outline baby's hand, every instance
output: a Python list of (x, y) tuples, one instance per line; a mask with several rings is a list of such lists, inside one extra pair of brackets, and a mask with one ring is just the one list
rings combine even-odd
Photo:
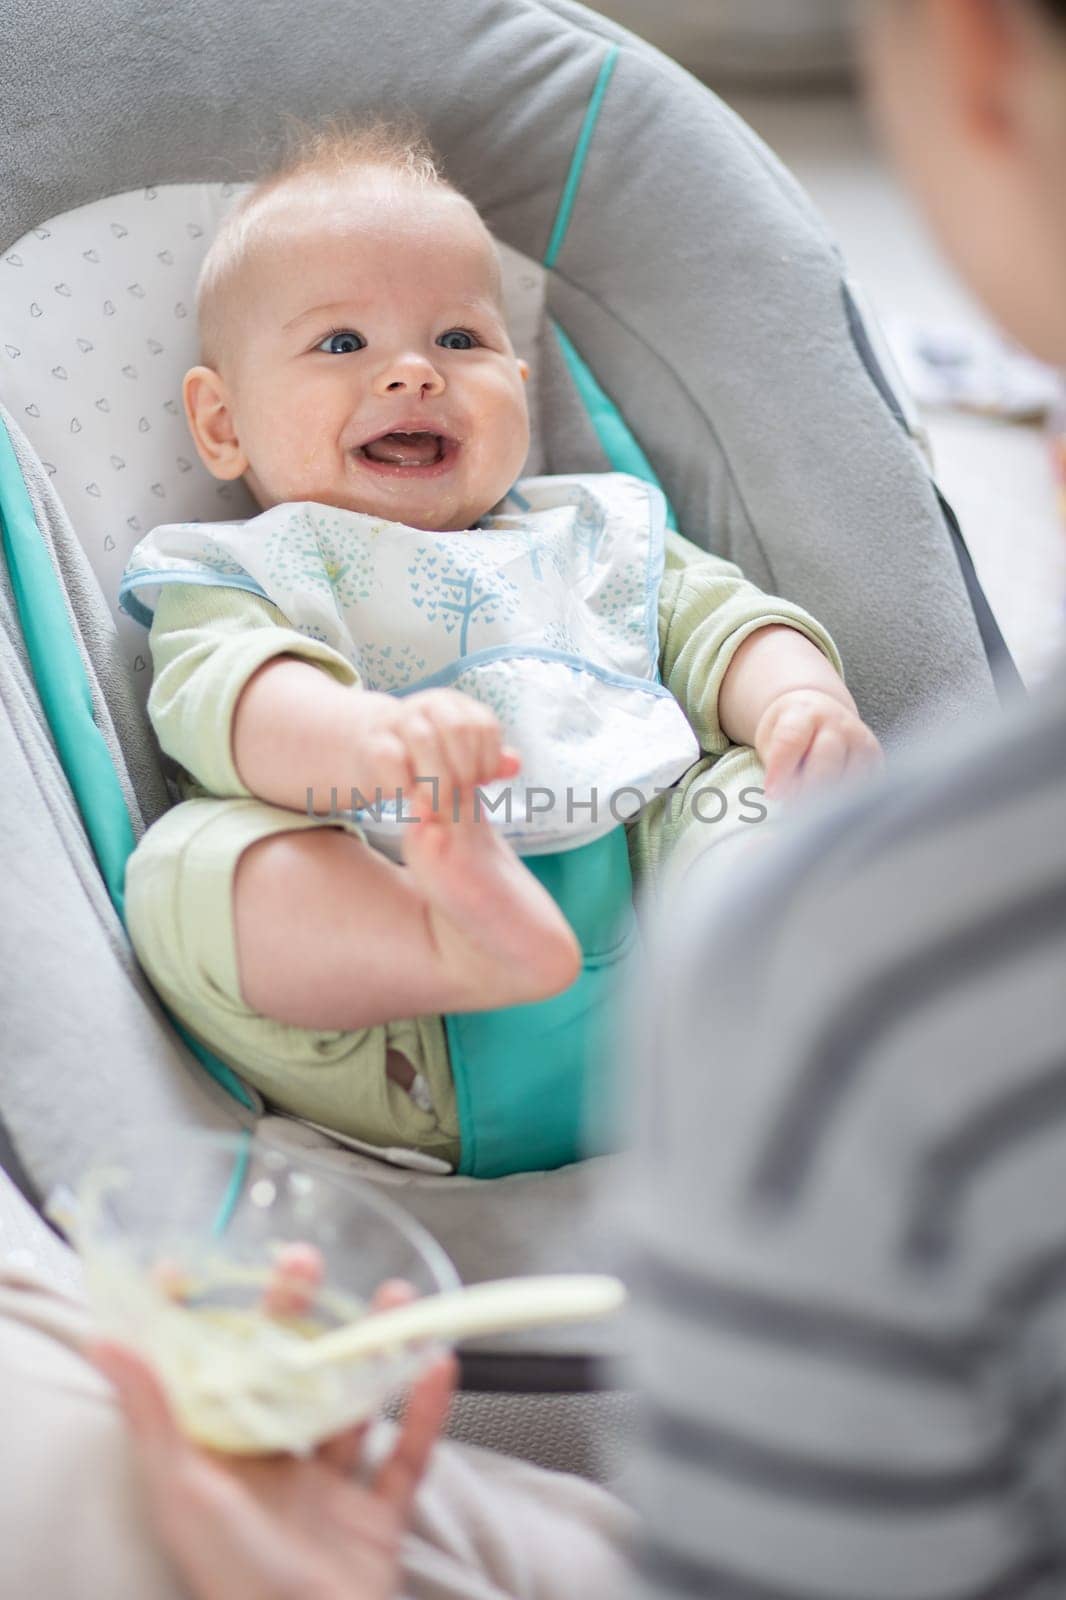
[[(500, 721), (486, 705), (460, 691), (444, 688), (421, 691), (400, 699), (386, 694), (361, 696), (360, 765), (373, 774), (372, 785), (363, 791), (372, 799), (375, 786), (388, 795), (399, 787), (415, 815), (425, 816), (435, 808), (447, 816), (451, 810), (453, 789), (466, 789), (516, 774), (521, 765), (518, 752), (502, 743)], [(436, 789), (426, 780), (434, 778), (438, 780)]]
[(763, 712), (755, 732), (755, 748), (766, 770), (766, 795), (779, 799), (843, 776), (879, 769), (885, 760), (878, 740), (855, 712), (832, 695), (819, 689), (795, 689), (778, 695)]

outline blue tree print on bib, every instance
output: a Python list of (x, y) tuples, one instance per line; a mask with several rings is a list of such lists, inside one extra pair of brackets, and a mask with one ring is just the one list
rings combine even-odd
[(585, 574), (591, 574), (606, 524), (606, 514), (603, 503), (583, 487), (575, 494), (575, 507), (574, 538), (576, 546), (585, 553)]
[(473, 619), (488, 625), (506, 619), (517, 612), (520, 596), (518, 587), (496, 567), (471, 558), (472, 551), (462, 563), (453, 558), (442, 544), (435, 547), (421, 545), (415, 550), (414, 564), (407, 569), (412, 579), (409, 587), (412, 604), (422, 610), (430, 624), (440, 620), (448, 635), (459, 631), (459, 657), (468, 654), (470, 624)]
[(560, 551), (549, 530), (546, 537), (545, 530), (514, 519), (507, 519), (509, 525), (506, 530), (519, 548), (523, 550), (528, 562), (530, 575), (538, 583), (543, 583), (549, 570), (553, 569), (562, 576), (564, 572)]
[(455, 686), (489, 707), (497, 717), (506, 738), (517, 724), (519, 708), (519, 689), (513, 673), (507, 671), (504, 663), (484, 663), (459, 674), (455, 681)]
[(328, 637), (324, 629), (317, 625), (299, 621), (295, 626), (295, 630), (308, 637), (324, 644), (332, 646), (332, 642)]
[(621, 628), (629, 635), (638, 640), (644, 638), (646, 626), (645, 613), (645, 581), (643, 573), (630, 569), (617, 569), (600, 591), (602, 601), (612, 626), (616, 629)]
[(409, 643), (395, 649), (393, 645), (367, 644), (360, 643), (357, 648), (366, 687), (373, 690), (388, 691), (402, 688), (425, 673), (426, 659), (418, 655)]
[(194, 552), (194, 557), (215, 572), (228, 575), (246, 575), (246, 570), (242, 564), (224, 550), (214, 541), (209, 539), (204, 541), (203, 545)]
[(326, 515), (311, 522), (304, 518), (293, 518), (286, 526), (271, 533), (264, 548), (264, 557), (270, 577), (279, 584), (312, 587), (323, 600), (333, 599), (339, 609), (355, 604), (361, 599), (369, 599), (372, 593), (375, 565), (372, 551), (356, 533)]
[(578, 566), (574, 558), (574, 540), (571, 519), (564, 507), (531, 517), (497, 516), (484, 520), (481, 526), (485, 532), (509, 534), (518, 549), (523, 550), (529, 564), (529, 570), (536, 582), (543, 583), (551, 570), (566, 581), (578, 576)]
[(577, 654), (577, 647), (569, 628), (565, 623), (551, 622), (544, 626), (543, 633), (544, 646), (569, 654)]

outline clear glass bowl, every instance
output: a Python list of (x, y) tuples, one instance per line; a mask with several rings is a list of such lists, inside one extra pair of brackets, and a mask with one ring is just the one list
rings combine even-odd
[[(312, 1153), (287, 1154), (249, 1135), (169, 1130), (131, 1133), (115, 1143), (83, 1174), (71, 1228), (85, 1267), (87, 1292), (101, 1330), (140, 1351), (160, 1374), (184, 1431), (213, 1448), (235, 1452), (308, 1451), (328, 1436), (375, 1413), (440, 1351), (440, 1343), (394, 1350), (362, 1360), (300, 1372), (289, 1359), (294, 1345), (367, 1316), (374, 1293), (388, 1280), (403, 1279), (420, 1295), (456, 1289), (460, 1280), (445, 1252), (422, 1227), (366, 1183), (344, 1174)], [(268, 1314), (262, 1297), (269, 1282), (277, 1282), (279, 1253), (291, 1246), (312, 1247), (324, 1266), (321, 1284), (309, 1288), (297, 1312)]]

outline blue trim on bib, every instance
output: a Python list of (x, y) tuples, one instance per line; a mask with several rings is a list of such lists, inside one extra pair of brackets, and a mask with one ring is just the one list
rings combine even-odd
[[(531, 648), (519, 645), (493, 647), (461, 657), (435, 673), (404, 687), (387, 691), (398, 699), (431, 687), (446, 686), (474, 665), (482, 665), (494, 660), (519, 658), (559, 662), (576, 671), (582, 671), (603, 682), (645, 692), (655, 697), (670, 699), (674, 698), (658, 679), (653, 681), (613, 672), (583, 658), (547, 647)], [(657, 653), (653, 660), (657, 663)]]
[(137, 588), (151, 584), (189, 584), (216, 587), (232, 587), (242, 589), (269, 601), (269, 594), (249, 575), (239, 575), (216, 572), (200, 572), (194, 569), (179, 571), (168, 569), (143, 569), (123, 577), (119, 586), (118, 601), (120, 608), (141, 625), (150, 628), (155, 613), (136, 597), (133, 591)]

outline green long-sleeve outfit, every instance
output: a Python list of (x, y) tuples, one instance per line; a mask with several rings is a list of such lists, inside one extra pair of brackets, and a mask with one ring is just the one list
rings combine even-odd
[[(362, 687), (357, 671), (341, 653), (295, 629), (273, 603), (239, 588), (176, 583), (162, 587), (150, 634), (154, 676), (147, 708), (161, 747), (178, 764), (181, 802), (146, 832), (127, 868), (127, 912), (131, 938), (142, 964), (167, 1002), (211, 1049), (281, 1107), (376, 1145), (407, 1145), (454, 1162), (458, 1133), (443, 1026), (438, 1016), (405, 1019), (347, 1033), (300, 1028), (252, 1013), (241, 996), (232, 915), (232, 877), (243, 848), (272, 833), (326, 825), (355, 827), (279, 807), (254, 797), (235, 769), (231, 728), (239, 696), (253, 673), (273, 656), (292, 655), (319, 666), (355, 693)], [(784, 623), (807, 635), (841, 671), (840, 656), (826, 631), (800, 606), (762, 593), (732, 565), (668, 530), (658, 602), (659, 671), (663, 683), (680, 703), (705, 754), (675, 788), (626, 824), (634, 882), (643, 892), (684, 836), (700, 847), (736, 823), (742, 788), (758, 784), (761, 774), (752, 752), (731, 747), (718, 719), (718, 691), (736, 649), (754, 630)], [(399, 1049), (419, 1070), (429, 1092), (421, 1105), (384, 1074), (385, 1052)], [(715, 786), (730, 809), (720, 823), (692, 818), (689, 801), (699, 788)]]

